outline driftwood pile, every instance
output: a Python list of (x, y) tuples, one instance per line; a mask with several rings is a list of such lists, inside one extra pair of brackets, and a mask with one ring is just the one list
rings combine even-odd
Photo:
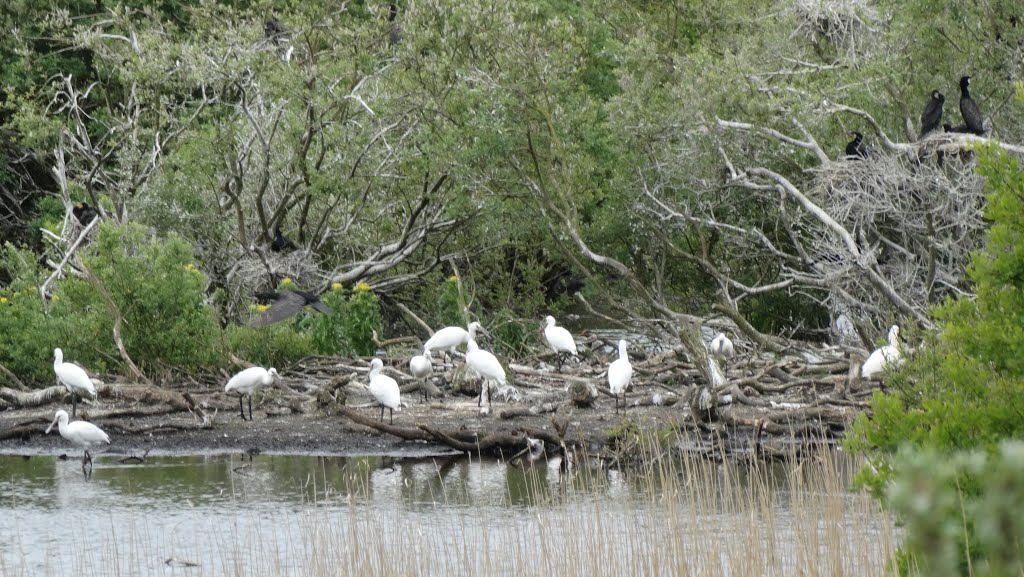
[[(445, 404), (448, 410), (465, 409), (459, 425), (440, 426), (428, 418), (407, 418), (394, 425), (378, 422), (375, 411), (355, 410), (373, 405), (365, 388), (368, 359), (309, 358), (283, 370), (277, 389), (263, 396), (266, 414), (273, 416), (292, 414), (337, 415), (362, 431), (368, 428), (402, 439), (441, 443), (461, 452), (507, 456), (527, 447), (527, 437), (543, 440), (551, 451), (610, 444), (605, 431), (612, 428), (612, 398), (603, 373), (616, 354), (611, 343), (595, 337), (580, 340), (581, 357), (558, 370), (552, 355), (542, 354), (507, 365), (510, 382), (521, 394), (518, 403), (494, 402), (492, 416), (478, 417), (475, 400)], [(744, 439), (743, 447), (765, 452), (764, 435), (787, 439), (830, 438), (842, 433), (857, 414), (867, 409), (866, 398), (877, 385), (859, 382), (859, 354), (840, 348), (804, 345), (779, 352), (738, 354), (723, 368), (724, 382), (709, 383), (709, 358), (692, 359), (683, 343), (673, 347), (646, 351), (637, 345), (630, 351), (634, 372), (623, 420), (642, 407), (666, 407), (658, 415), (669, 417), (654, 427), (672, 426), (693, 433), (696, 440)], [(233, 415), (235, 398), (226, 396), (216, 377), (173, 388), (131, 384), (98, 384), (99, 408), (90, 411), (90, 417), (115, 434), (155, 433), (175, 430), (216, 428), (218, 412)], [(459, 355), (450, 360), (435, 359), (433, 378), (421, 382), (407, 373), (408, 356), (387, 356), (385, 371), (400, 382), (404, 402), (419, 406), (423, 387), (429, 397), (477, 394), (479, 383), (467, 375)], [(37, 390), (0, 387), (0, 410), (29, 408), (62, 402), (68, 392), (60, 385)], [(0, 439), (21, 438), (40, 433), (41, 416), (0, 429)], [(131, 418), (190, 412), (192, 420), (137, 426), (125, 424)]]

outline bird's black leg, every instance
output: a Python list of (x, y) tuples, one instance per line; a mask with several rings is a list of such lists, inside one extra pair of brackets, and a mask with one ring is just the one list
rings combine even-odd
[(389, 423), (393, 425), (393, 409), (389, 407)]
[(382, 422), (383, 420), (384, 405), (382, 404), (381, 406), (379, 422)]
[(250, 393), (248, 397), (249, 418), (250, 423), (253, 419), (252, 412), (252, 394)]
[(78, 397), (77, 393), (73, 392), (71, 393), (73, 406), (72, 417), (76, 416), (76, 411), (77, 407)]
[(239, 403), (240, 417), (241, 417), (244, 422), (246, 419), (243, 406), (242, 396), (240, 394), (239, 396)]

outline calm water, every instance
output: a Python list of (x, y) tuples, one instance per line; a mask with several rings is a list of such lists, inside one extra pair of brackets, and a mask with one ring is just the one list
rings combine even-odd
[[(676, 574), (671, 567), (648, 567), (651, 546), (684, 563), (691, 545), (734, 532), (739, 524), (764, 523), (764, 532), (791, 534), (803, 523), (816, 537), (831, 530), (789, 508), (793, 471), (779, 466), (757, 475), (770, 489), (773, 514), (752, 516), (725, 499), (688, 506), (692, 481), (672, 482), (669, 496), (646, 477), (597, 468), (571, 477), (560, 473), (557, 460), (523, 468), (493, 462), (458, 459), (419, 460), (376, 457), (239, 456), (229, 455), (148, 458), (143, 464), (122, 464), (117, 455), (98, 456), (91, 479), (84, 478), (79, 460), (61, 460), (52, 456), (0, 456), (0, 575), (288, 575), (401, 574), (546, 574), (566, 555), (581, 555), (597, 544), (620, 549), (593, 556), (593, 567), (581, 567), (581, 574), (612, 574), (626, 567), (650, 574)], [(869, 547), (889, 531), (885, 518), (853, 503), (853, 495), (838, 495), (840, 524), (849, 524)], [(727, 574), (738, 564), (731, 551), (703, 555)], [(718, 471), (732, 476), (736, 487), (749, 483), (742, 469)], [(753, 536), (774, 550), (772, 536)], [(624, 539), (604, 536), (605, 528), (614, 535), (633, 535)], [(800, 566), (798, 556), (780, 566)], [(660, 504), (670, 496), (672, 507)]]

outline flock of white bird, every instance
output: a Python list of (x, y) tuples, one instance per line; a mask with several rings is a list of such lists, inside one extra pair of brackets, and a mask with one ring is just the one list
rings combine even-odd
[[(459, 346), (466, 345), (465, 365), (483, 380), (477, 406), (483, 406), (485, 398), (490, 402), (490, 382), (503, 386), (507, 383), (504, 367), (494, 354), (479, 347), (476, 340), (477, 332), (485, 332), (479, 322), (472, 322), (466, 328), (451, 326), (438, 330), (424, 345), (423, 354), (412, 357), (409, 363), (410, 372), (416, 379), (425, 380), (433, 373), (432, 352), (439, 351), (455, 352)], [(109, 436), (97, 426), (85, 421), (70, 422), (66, 411), (58, 410), (46, 433), (57, 424), (61, 437), (83, 449), (83, 469), (92, 465), (90, 449), (110, 443)], [(231, 377), (225, 387), (225, 393), (239, 395), (239, 410), (242, 421), (246, 420), (242, 399), (248, 396), (249, 412), (248, 420), (252, 421), (252, 396), (258, 389), (272, 385), (280, 376), (275, 368), (266, 369), (258, 366), (245, 369)], [(85, 396), (95, 398), (97, 393), (93, 382), (84, 369), (76, 364), (64, 361), (61, 349), (54, 349), (54, 370), (59, 383), (66, 387), (72, 398), (72, 416), (76, 415), (78, 400)], [(389, 412), (389, 421), (393, 424), (393, 412), (401, 410), (401, 393), (396, 380), (382, 373), (383, 361), (375, 357), (370, 364), (367, 389), (381, 408), (380, 419), (382, 423), (385, 407)], [(903, 358), (899, 343), (899, 326), (893, 325), (888, 332), (888, 344), (873, 351), (861, 367), (861, 377), (868, 379), (879, 377), (888, 367), (901, 365)], [(609, 389), (615, 399), (615, 410), (618, 414), (620, 398), (625, 411), (625, 393), (632, 379), (633, 370), (628, 353), (629, 343), (624, 339), (618, 342), (618, 358), (609, 364), (606, 374)], [(558, 326), (551, 315), (545, 318), (544, 338), (557, 357), (560, 370), (567, 357), (578, 355), (575, 339), (567, 329)], [(724, 363), (735, 354), (734, 345), (724, 333), (718, 333), (708, 346), (709, 356)]]

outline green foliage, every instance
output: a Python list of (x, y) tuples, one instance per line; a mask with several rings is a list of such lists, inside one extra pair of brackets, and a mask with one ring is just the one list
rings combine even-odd
[(365, 283), (357, 283), (348, 301), (345, 329), (346, 340), (354, 353), (363, 356), (373, 355), (376, 351), (376, 346), (373, 340), (373, 334), (375, 330), (379, 336), (382, 331), (382, 320), (378, 298)]
[(877, 450), (892, 454), (903, 442), (918, 447), (932, 447), (944, 450), (994, 446), (1000, 439), (1024, 436), (1024, 241), (1024, 178), (1017, 161), (997, 152), (977, 151), (981, 157), (979, 169), (987, 178), (990, 191), (985, 216), (993, 222), (983, 250), (974, 256), (968, 273), (977, 295), (975, 299), (951, 300), (936, 309), (934, 315), (941, 329), (927, 340), (894, 379), (892, 393), (876, 394), (872, 401), (873, 418), (859, 417), (847, 445), (853, 450)]
[(902, 575), (929, 575), (990, 577), (1024, 574), (1024, 508), (1024, 444), (1020, 441), (1002, 442), (993, 453), (979, 450), (950, 453), (934, 450), (900, 453), (896, 467), (902, 473), (888, 488), (887, 499), (905, 525), (900, 571)]
[(974, 256), (968, 273), (977, 298), (948, 301), (933, 312), (939, 328), (892, 378), (890, 392), (877, 392), (871, 400), (872, 416), (859, 415), (846, 442), (847, 449), (869, 453), (873, 464), (857, 477), (901, 514), (908, 527), (900, 563), (905, 574), (938, 575), (1008, 575), (1021, 573), (1022, 531), (1018, 513), (1024, 503), (1024, 447), (1002, 441), (1024, 437), (1024, 211), (1024, 177), (1016, 161), (999, 152), (979, 150), (979, 170), (987, 179), (989, 192), (985, 215), (992, 223), (984, 248)]
[[(54, 339), (59, 323), (45, 314), (38, 288), (45, 279), (44, 271), (40, 268), (35, 257), (30, 251), (16, 248), (8, 243), (0, 252), (4, 269), (13, 279), (12, 283), (0, 290), (0, 363), (24, 381), (39, 383), (49, 383), (53, 381), (52, 359), (53, 348), (60, 345)], [(54, 301), (51, 306), (59, 304)]]
[(300, 322), (300, 331), (309, 333), (318, 354), (333, 354), (370, 356), (376, 352), (376, 345), (373, 340), (374, 331), (379, 337), (383, 332), (383, 322), (378, 298), (365, 283), (358, 283), (349, 294), (340, 284), (335, 283), (330, 290), (321, 296), (321, 300), (333, 310), (330, 314), (318, 314), (310, 316)]
[[(103, 223), (95, 242), (84, 251), (83, 263), (107, 292), (123, 319), (122, 336), (128, 354), (143, 372), (176, 368), (196, 370), (218, 363), (215, 344), (219, 331), (211, 308), (205, 305), (206, 276), (194, 266), (192, 246), (173, 233), (165, 239), (150, 238), (143, 227), (131, 224), (123, 226)], [(93, 282), (79, 281), (62, 284), (68, 304), (78, 310), (91, 326), (97, 327), (99, 335), (106, 335), (96, 352), (114, 358), (118, 357), (111, 338), (114, 320), (113, 312)]]
[(318, 353), (314, 335), (298, 332), (288, 322), (257, 328), (233, 325), (225, 329), (225, 337), (228, 348), (238, 357), (261, 366), (281, 368), (304, 358)]

